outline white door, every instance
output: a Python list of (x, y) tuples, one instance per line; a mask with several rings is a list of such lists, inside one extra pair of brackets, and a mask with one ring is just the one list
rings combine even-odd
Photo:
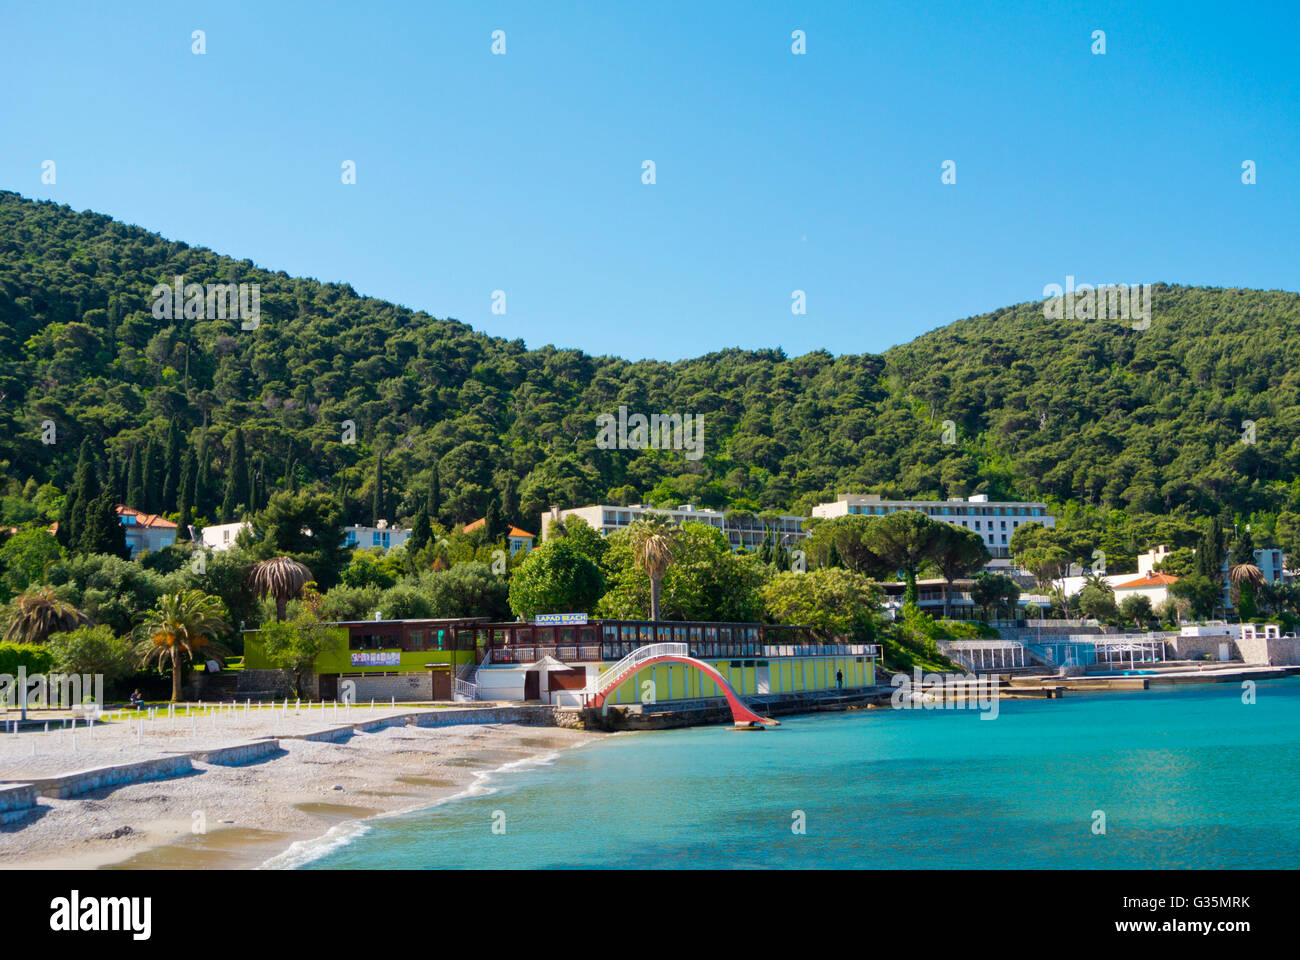
[(769, 670), (769, 665), (760, 665), (756, 667), (756, 694), (763, 695), (770, 693)]
[(1219, 655), (1218, 659), (1222, 662), (1230, 661), (1230, 645), (1227, 643), (1219, 643)]

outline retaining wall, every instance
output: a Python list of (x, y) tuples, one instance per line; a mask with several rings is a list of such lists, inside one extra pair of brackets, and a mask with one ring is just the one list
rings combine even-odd
[(37, 795), (36, 787), (31, 782), (0, 787), (0, 823), (8, 823), (20, 819), (29, 813), (35, 807)]
[(184, 754), (91, 769), (49, 778), (34, 778), (29, 781), (38, 793), (45, 797), (65, 798), (105, 787), (124, 785), (130, 783), (180, 776), (194, 771), (189, 754)]
[(193, 759), (216, 765), (237, 766), (262, 760), (281, 752), (278, 739), (266, 739), (225, 747), (191, 752), (189, 756)]

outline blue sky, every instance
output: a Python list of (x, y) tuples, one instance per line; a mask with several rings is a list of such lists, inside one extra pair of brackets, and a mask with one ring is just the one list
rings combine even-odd
[[(1296, 289), (1300, 247), (1300, 78), (1293, 46), (1300, 18), (1288, 4), (1118, 3), (375, 3), (15, 4), (0, 5), (0, 187), (101, 212), (190, 243), (467, 322), (490, 334), (628, 357), (672, 360), (731, 346), (841, 353), (879, 351), (952, 320), (1042, 296), (1044, 284), (1153, 282)], [(806, 290), (807, 316), (791, 315), (791, 292)], [(357, 184), (340, 183), (342, 161), (356, 161)], [(492, 30), (505, 30), (506, 55), (491, 54)], [(506, 315), (492, 315), (492, 290), (506, 291)], [(1241, 184), (1242, 161), (1257, 163), (1257, 184)], [(807, 54), (791, 54), (793, 30), (806, 31)], [(1106, 55), (1091, 54), (1093, 30), (1106, 31)], [(190, 52), (194, 29), (206, 31), (206, 55)], [(41, 183), (41, 163), (56, 161), (57, 183)], [(657, 183), (641, 184), (643, 160), (655, 161)], [(956, 162), (956, 184), (940, 183), (943, 161)]]

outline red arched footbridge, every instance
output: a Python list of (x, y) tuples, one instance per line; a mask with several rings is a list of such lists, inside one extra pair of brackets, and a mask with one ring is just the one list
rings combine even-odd
[(588, 706), (602, 707), (608, 695), (629, 678), (641, 670), (663, 662), (678, 663), (696, 668), (715, 682), (726, 699), (737, 727), (757, 725), (778, 726), (778, 721), (760, 716), (746, 706), (726, 679), (712, 665), (689, 656), (689, 646), (684, 643), (655, 643), (640, 647), (613, 666), (602, 672), (596, 682), (594, 691), (589, 691)]

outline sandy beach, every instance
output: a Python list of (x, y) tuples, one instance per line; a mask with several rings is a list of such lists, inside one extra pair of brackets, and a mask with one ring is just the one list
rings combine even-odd
[(601, 735), (555, 727), (492, 723), (431, 727), (401, 725), (355, 734), (341, 742), (308, 741), (291, 736), (413, 712), (413, 707), (294, 710), (228, 710), (216, 716), (157, 716), (139, 733), (139, 720), (112, 722), (76, 731), (75, 750), (70, 729), (0, 734), (0, 779), (8, 781), (54, 776), (104, 766), (279, 737), (281, 749), (271, 757), (236, 767), (193, 760), (194, 772), (178, 777), (97, 789), (68, 799), (41, 797), (35, 810), (0, 828), (0, 869), (98, 868), (155, 869), (286, 867), (300, 863), (308, 853), (355, 833), (364, 819), (414, 809), (482, 788), (484, 776), (507, 765), (550, 760), (560, 751)]

